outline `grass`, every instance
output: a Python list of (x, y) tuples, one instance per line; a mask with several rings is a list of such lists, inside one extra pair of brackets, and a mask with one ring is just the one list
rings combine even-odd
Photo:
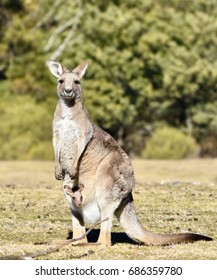
[[(38, 259), (160, 259), (217, 259), (217, 218), (216, 214), (217, 210), (216, 200), (217, 196), (217, 160), (155, 161), (133, 160), (137, 182), (134, 192), (134, 196), (138, 217), (147, 228), (160, 233), (167, 232), (178, 232), (189, 231), (206, 234), (214, 238), (214, 242), (198, 242), (191, 244), (182, 244), (164, 247), (139, 245), (132, 242), (127, 238), (116, 219), (113, 224), (112, 235), (113, 246), (105, 250), (93, 244), (86, 246), (67, 246), (56, 252)], [(66, 239), (71, 233), (71, 220), (69, 208), (62, 192), (61, 183), (54, 179), (53, 170), (54, 162), (0, 162), (0, 256), (25, 254), (44, 250), (52, 245), (39, 244), (48, 241)], [(98, 229), (91, 231), (90, 240), (95, 241), (98, 234)]]

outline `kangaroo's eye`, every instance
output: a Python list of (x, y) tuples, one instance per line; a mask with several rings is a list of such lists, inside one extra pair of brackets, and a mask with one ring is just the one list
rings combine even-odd
[(59, 81), (60, 84), (63, 84), (64, 82), (63, 78), (62, 80), (61, 78)]
[(74, 83), (78, 85), (79, 83), (80, 85), (80, 81), (79, 80), (75, 80)]

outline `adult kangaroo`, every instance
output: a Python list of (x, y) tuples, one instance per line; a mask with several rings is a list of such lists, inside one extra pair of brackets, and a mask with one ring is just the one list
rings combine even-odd
[[(53, 142), (55, 154), (55, 177), (59, 180), (63, 180), (63, 185), (73, 185), (73, 181), (84, 186), (82, 193), (83, 198), (81, 207), (77, 208), (69, 201), (72, 215), (73, 231), (73, 237), (76, 238), (85, 233), (85, 223), (93, 223), (107, 218), (107, 221), (101, 223), (100, 234), (97, 242), (106, 246), (111, 246), (111, 231), (113, 215), (117, 217), (126, 232), (132, 239), (144, 244), (163, 245), (174, 244), (184, 242), (193, 242), (199, 240), (213, 240), (209, 237), (192, 233), (168, 234), (157, 234), (145, 229), (139, 221), (136, 215), (132, 193), (132, 190), (135, 184), (134, 171), (128, 156), (111, 136), (95, 124), (93, 122), (83, 104), (82, 95), (81, 80), (88, 66), (88, 62), (84, 62), (71, 71), (65, 68), (58, 62), (48, 60), (47, 64), (52, 74), (58, 79), (57, 88), (58, 101), (54, 116), (53, 125)], [(87, 242), (86, 239), (81, 242)]]

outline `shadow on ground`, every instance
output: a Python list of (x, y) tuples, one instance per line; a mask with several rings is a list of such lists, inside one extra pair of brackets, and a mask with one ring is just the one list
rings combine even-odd
[[(127, 236), (126, 233), (122, 232), (112, 232), (111, 234), (111, 238), (112, 244), (121, 243), (136, 244), (138, 244)], [(94, 229), (89, 233), (87, 237), (88, 241), (88, 242), (93, 243), (97, 242), (99, 234), (100, 229)], [(69, 239), (73, 238), (73, 232), (70, 231), (68, 234), (67, 239)]]

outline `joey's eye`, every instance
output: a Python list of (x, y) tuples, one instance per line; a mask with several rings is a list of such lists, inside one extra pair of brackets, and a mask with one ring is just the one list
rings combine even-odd
[(74, 83), (78, 85), (79, 83), (80, 85), (80, 81), (79, 80), (75, 80)]
[(59, 81), (60, 84), (63, 84), (64, 82), (63, 78), (62, 80), (61, 78)]

